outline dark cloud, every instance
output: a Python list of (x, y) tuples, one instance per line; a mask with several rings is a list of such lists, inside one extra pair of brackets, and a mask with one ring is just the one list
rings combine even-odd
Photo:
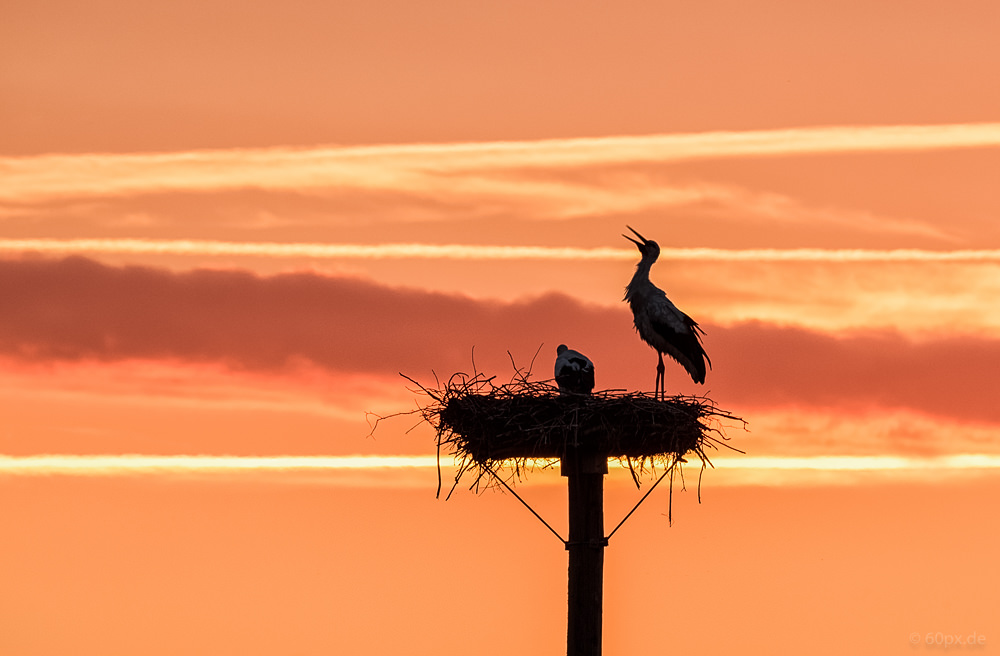
[(903, 407), (930, 414), (942, 414), (958, 418), (1000, 420), (1000, 407), (994, 402), (997, 373), (1000, 369), (1000, 341), (964, 335), (946, 336), (914, 341), (892, 331), (854, 332), (839, 336), (749, 322), (719, 332), (714, 344), (713, 361), (719, 361), (715, 378), (718, 388), (756, 405), (786, 404)]
[[(279, 370), (304, 360), (331, 370), (392, 374), (403, 372), (429, 382), (432, 369), (441, 375), (471, 369), (473, 348), (478, 369), (504, 377), (512, 371), (507, 351), (521, 367), (545, 344), (533, 369), (540, 378), (550, 377), (556, 346), (563, 341), (588, 354), (597, 364), (598, 388), (652, 388), (656, 355), (635, 336), (627, 307), (605, 308), (583, 305), (567, 297), (552, 295), (515, 303), (499, 303), (409, 289), (390, 288), (367, 281), (305, 273), (261, 277), (242, 271), (201, 270), (179, 273), (145, 267), (110, 267), (82, 258), (0, 261), (0, 353), (30, 360), (155, 358), (222, 362), (237, 368)], [(668, 387), (683, 393), (708, 391), (728, 408), (780, 406), (794, 404), (833, 407), (897, 407), (963, 419), (1000, 421), (1000, 408), (994, 401), (995, 378), (1000, 368), (1000, 340), (955, 335), (917, 342), (891, 332), (837, 336), (752, 322), (730, 327), (707, 326), (706, 347), (715, 366), (704, 389), (691, 383), (677, 366), (668, 370)]]
[(34, 359), (79, 359), (170, 358), (223, 361), (241, 367), (263, 369), (283, 367), (300, 358), (334, 370), (387, 372), (469, 367), (473, 346), (487, 359), (505, 359), (507, 349), (527, 360), (554, 329), (566, 337), (599, 330), (622, 316), (579, 307), (566, 297), (550, 297), (516, 304), (491, 304), (456, 296), (389, 288), (361, 280), (302, 273), (260, 277), (241, 271), (200, 270), (178, 273), (144, 267), (109, 267), (81, 257), (56, 260), (0, 260), (0, 349), (7, 354)]

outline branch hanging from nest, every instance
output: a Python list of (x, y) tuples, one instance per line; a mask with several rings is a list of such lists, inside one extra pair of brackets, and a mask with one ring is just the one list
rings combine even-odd
[(429, 388), (400, 373), (417, 388), (412, 390), (429, 400), (414, 411), (435, 428), (439, 462), (438, 468), (440, 493), (440, 455), (442, 448), (455, 457), (458, 469), (450, 494), (466, 474), (474, 477), (470, 490), (490, 485), (497, 472), (508, 471), (508, 480), (519, 480), (534, 465), (548, 466), (567, 455), (568, 450), (584, 447), (590, 452), (618, 459), (629, 469), (638, 487), (641, 475), (685, 462), (684, 456), (693, 453), (701, 460), (703, 469), (711, 464), (705, 449), (727, 448), (743, 453), (728, 444), (722, 429), (722, 421), (746, 422), (719, 408), (707, 397), (675, 396), (661, 401), (647, 393), (607, 390), (588, 395), (561, 395), (551, 381), (530, 381), (530, 372), (515, 368), (515, 374), (509, 383), (496, 384), (494, 375), (455, 373), (440, 388)]

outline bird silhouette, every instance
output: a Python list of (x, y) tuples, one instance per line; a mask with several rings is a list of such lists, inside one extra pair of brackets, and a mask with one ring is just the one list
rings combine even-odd
[(695, 321), (679, 309), (669, 300), (664, 292), (653, 284), (649, 278), (650, 268), (660, 255), (660, 247), (655, 241), (647, 240), (630, 226), (626, 226), (639, 240), (623, 234), (625, 238), (633, 242), (641, 253), (641, 259), (631, 280), (626, 287), (624, 300), (628, 303), (633, 313), (635, 328), (642, 339), (657, 351), (658, 361), (655, 393), (660, 398), (665, 398), (663, 354), (667, 354), (684, 367), (696, 383), (703, 384), (706, 376), (706, 364), (711, 368), (711, 362), (701, 343), (701, 337), (704, 333)]
[(555, 379), (562, 396), (571, 393), (580, 394), (590, 394), (595, 385), (594, 366), (593, 362), (584, 355), (562, 344), (557, 347), (557, 355), (554, 368)]

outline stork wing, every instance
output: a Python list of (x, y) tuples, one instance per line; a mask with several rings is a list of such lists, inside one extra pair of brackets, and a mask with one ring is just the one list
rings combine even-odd
[(694, 320), (674, 306), (668, 299), (664, 298), (663, 302), (652, 305), (648, 308), (650, 325), (658, 338), (656, 347), (674, 359), (686, 369), (696, 383), (703, 383), (706, 375), (706, 361), (709, 368), (711, 362), (701, 343), (700, 335), (705, 334)]

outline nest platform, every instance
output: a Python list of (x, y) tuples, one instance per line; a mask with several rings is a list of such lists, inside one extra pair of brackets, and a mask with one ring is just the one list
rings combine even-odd
[(711, 464), (705, 450), (728, 445), (722, 428), (724, 420), (743, 421), (717, 407), (708, 397), (675, 396), (661, 400), (648, 393), (607, 390), (587, 395), (563, 394), (549, 381), (530, 381), (526, 375), (517, 375), (508, 383), (496, 385), (492, 376), (455, 374), (438, 389), (427, 388), (409, 378), (430, 401), (417, 411), (435, 428), (439, 455), (442, 450), (454, 456), (459, 469), (455, 484), (468, 471), (475, 471), (477, 483), (505, 467), (517, 478), (540, 460), (552, 462), (581, 451), (600, 457), (620, 459), (639, 484), (638, 474), (652, 468), (673, 466), (692, 453), (706, 466)]

